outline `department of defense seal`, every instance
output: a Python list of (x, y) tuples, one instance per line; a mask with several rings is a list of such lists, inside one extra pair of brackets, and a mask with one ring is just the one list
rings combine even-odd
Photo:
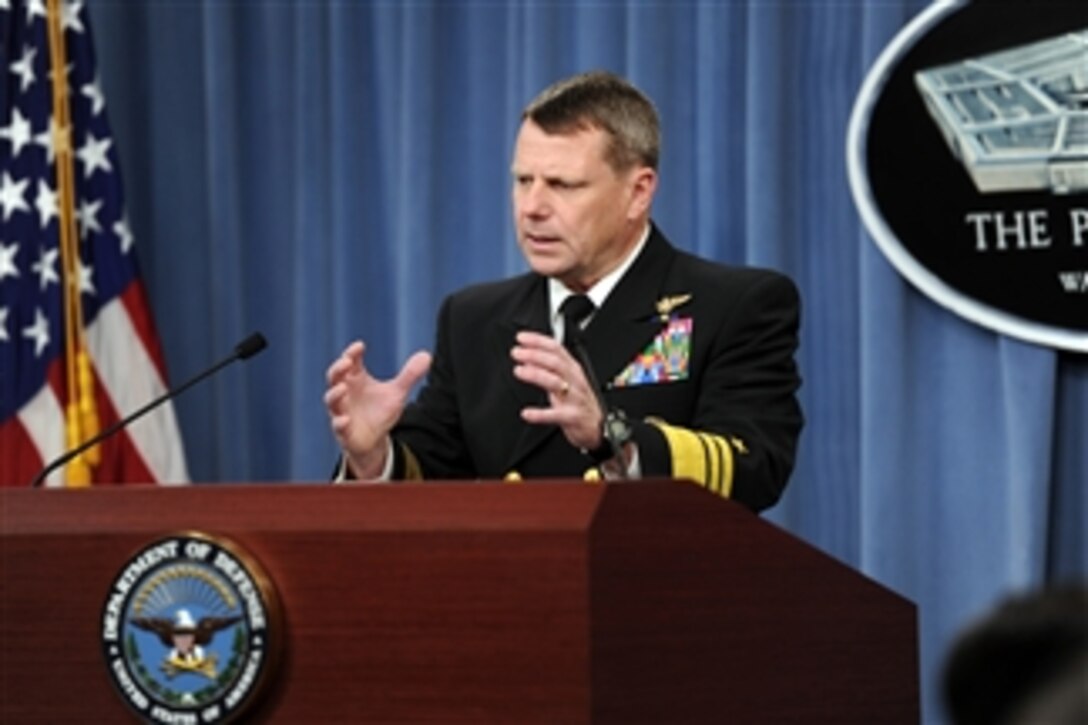
[(191, 725), (233, 720), (258, 699), (257, 692), (270, 681), (279, 637), (279, 609), (271, 583), (255, 561), (226, 539), (198, 533), (184, 533), (151, 543), (127, 561), (111, 587), (103, 610), (101, 635), (103, 650), (110, 675), (125, 702), (145, 721)]

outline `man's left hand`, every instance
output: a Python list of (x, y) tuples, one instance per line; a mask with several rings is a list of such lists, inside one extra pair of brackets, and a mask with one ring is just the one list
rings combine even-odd
[(559, 426), (572, 446), (587, 450), (594, 450), (601, 444), (604, 414), (580, 364), (561, 343), (550, 336), (524, 330), (516, 335), (516, 344), (510, 353), (514, 361), (514, 376), (519, 380), (542, 389), (547, 393), (549, 407), (528, 407), (521, 410), (522, 419), (531, 424), (550, 424)]

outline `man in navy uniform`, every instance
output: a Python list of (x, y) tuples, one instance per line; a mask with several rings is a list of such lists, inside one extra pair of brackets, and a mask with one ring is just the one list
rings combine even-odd
[[(523, 112), (512, 164), (514, 213), (518, 243), (532, 271), (512, 279), (470, 287), (447, 297), (440, 312), (434, 354), (416, 352), (392, 380), (376, 380), (364, 366), (365, 343), (354, 341), (328, 369), (325, 402), (342, 455), (338, 476), (360, 480), (565, 477), (606, 478), (684, 477), (757, 511), (776, 503), (791, 473), (803, 417), (795, 396), (800, 380), (793, 357), (798, 343), (799, 297), (791, 280), (773, 271), (723, 266), (675, 249), (649, 218), (658, 181), (659, 122), (652, 102), (634, 86), (611, 73), (593, 72), (563, 80), (544, 90)], [(427, 380), (415, 402), (406, 403), (411, 389), (426, 374)]]

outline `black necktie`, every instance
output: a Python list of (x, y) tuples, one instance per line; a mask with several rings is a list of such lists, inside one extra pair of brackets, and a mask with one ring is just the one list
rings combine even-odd
[(595, 310), (595, 305), (585, 294), (570, 295), (560, 306), (560, 312), (564, 320), (563, 344), (570, 350), (574, 342), (580, 335), (582, 322)]

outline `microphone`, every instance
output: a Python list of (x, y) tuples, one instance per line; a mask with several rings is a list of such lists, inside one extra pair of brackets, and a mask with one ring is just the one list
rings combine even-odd
[(586, 375), (588, 381), (604, 417), (602, 429), (602, 436), (610, 449), (613, 458), (620, 462), (620, 474), (623, 479), (628, 479), (628, 462), (623, 447), (624, 441), (618, 440), (617, 435), (617, 427), (626, 427), (626, 416), (622, 411), (612, 408), (606, 400), (603, 394), (603, 390), (595, 373), (594, 367), (585, 346), (583, 331), (577, 325), (570, 333), (570, 345)]
[(88, 449), (107, 438), (166, 401), (177, 396), (192, 386), (215, 373), (236, 360), (245, 360), (264, 350), (268, 343), (261, 333), (255, 332), (236, 345), (232, 354), (176, 388), (169, 390), (123, 419), (108, 427), (95, 436), (50, 462), (31, 482), (30, 487), (34, 488), (41, 487), (46, 477), (55, 470)]

